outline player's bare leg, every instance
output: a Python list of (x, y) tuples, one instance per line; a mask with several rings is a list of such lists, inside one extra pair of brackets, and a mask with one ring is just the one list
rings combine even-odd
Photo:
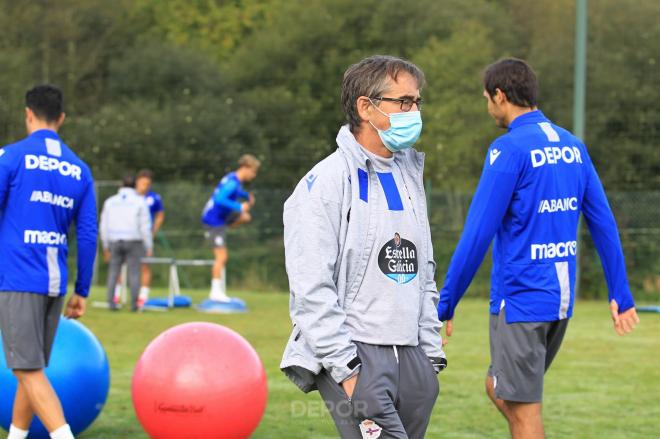
[[(13, 423), (18, 427), (23, 429), (27, 414), (25, 410), (25, 398), (29, 401), (30, 408), (39, 418), (50, 433), (66, 424), (62, 408), (58, 398), (54, 391), (43, 370), (14, 370), (14, 374), (18, 381), (21, 392), (16, 394), (22, 402), (21, 413), (26, 417), (23, 419), (16, 419)], [(19, 426), (17, 423), (24, 424)]]
[(223, 283), (222, 275), (228, 259), (228, 252), (226, 247), (216, 247), (213, 249), (215, 262), (212, 268), (212, 282), (210, 296), (211, 300), (225, 301), (229, 300), (226, 294), (222, 287)]
[(12, 414), (12, 424), (22, 430), (28, 430), (34, 415), (27, 393), (24, 388), (24, 386), (19, 383), (17, 387)]
[(509, 426), (512, 439), (545, 439), (545, 436), (542, 417), (542, 403), (521, 403), (509, 401), (504, 401), (508, 415)]
[(149, 297), (152, 274), (150, 266), (147, 264), (141, 264), (141, 284), (138, 301), (138, 307), (142, 308)]
[(486, 392), (489, 398), (496, 407), (509, 422), (509, 417), (508, 408), (504, 400), (498, 399), (495, 395), (495, 393), (493, 377), (488, 375), (486, 378), (485, 384)]

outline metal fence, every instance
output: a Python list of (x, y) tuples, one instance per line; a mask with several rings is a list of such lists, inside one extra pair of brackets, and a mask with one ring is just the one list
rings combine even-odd
[[(288, 190), (263, 189), (255, 191), (256, 203), (253, 211), (254, 223), (228, 232), (229, 258), (227, 279), (230, 287), (263, 291), (287, 291), (288, 287), (284, 265), (284, 252), (282, 238), (282, 207), (289, 194)], [(608, 197), (617, 220), (626, 258), (629, 279), (636, 298), (647, 301), (660, 300), (660, 191), (609, 193)], [(211, 258), (211, 249), (204, 243), (200, 217), (201, 210), (214, 188), (186, 182), (155, 184), (154, 190), (161, 194), (166, 210), (166, 218), (162, 231), (155, 244), (155, 255), (183, 258)], [(430, 216), (436, 263), (438, 267), (436, 279), (440, 285), (463, 226), (472, 194), (430, 191), (429, 198)], [(581, 231), (581, 245), (579, 255), (581, 282), (581, 298), (606, 298), (607, 292), (601, 266), (585, 224)], [(190, 267), (182, 270), (181, 281), (184, 287), (202, 288), (208, 286), (210, 275), (207, 268)], [(491, 261), (488, 255), (469, 290), (469, 295), (487, 297), (489, 289)], [(100, 209), (104, 200), (117, 191), (117, 183), (98, 184), (97, 191)], [(159, 270), (156, 266), (154, 270), (154, 284), (166, 285), (166, 269)], [(97, 283), (103, 284), (105, 277), (105, 265), (100, 261), (98, 265)]]

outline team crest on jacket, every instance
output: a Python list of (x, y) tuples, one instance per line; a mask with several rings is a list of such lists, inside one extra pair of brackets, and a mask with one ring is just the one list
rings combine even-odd
[(386, 243), (381, 249), (378, 256), (378, 264), (381, 271), (388, 277), (399, 284), (404, 284), (409, 282), (417, 276), (418, 268), (417, 250), (414, 243), (401, 237), (399, 233), (395, 233), (394, 238)]

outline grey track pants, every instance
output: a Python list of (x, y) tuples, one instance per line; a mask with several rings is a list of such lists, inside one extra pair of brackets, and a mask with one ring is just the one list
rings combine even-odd
[(375, 433), (382, 428), (379, 438), (420, 439), (424, 437), (439, 390), (439, 386), (436, 374), (430, 361), (420, 347), (404, 346), (381, 346), (356, 342), (358, 353), (362, 362), (355, 390), (350, 401), (340, 385), (324, 370), (316, 377), (316, 383), (327, 408), (332, 416), (341, 437), (345, 439), (378, 437)]
[(109, 246), (110, 256), (107, 285), (107, 299), (110, 307), (115, 308), (113, 301), (114, 291), (121, 269), (121, 267), (125, 262), (127, 266), (127, 281), (131, 294), (131, 308), (136, 311), (140, 284), (140, 275), (141, 259), (145, 254), (144, 243), (140, 240), (134, 240), (130, 241), (118, 241), (110, 242)]

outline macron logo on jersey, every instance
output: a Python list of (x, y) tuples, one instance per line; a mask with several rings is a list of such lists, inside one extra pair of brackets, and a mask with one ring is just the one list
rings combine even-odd
[(538, 260), (560, 258), (576, 255), (577, 245), (577, 241), (569, 241), (565, 242), (540, 244), (531, 244), (531, 260)]
[(545, 213), (551, 213), (571, 211), (577, 211), (577, 197), (569, 197), (571, 198), (566, 198), (546, 200), (541, 200), (539, 207), (537, 212), (540, 214)]
[(24, 243), (29, 244), (63, 245), (67, 244), (67, 235), (62, 233), (34, 230), (24, 230)]
[(60, 160), (56, 158), (43, 155), (36, 156), (36, 155), (29, 154), (25, 156), (25, 168), (28, 170), (32, 170), (39, 169), (45, 171), (58, 171), (62, 176), (66, 176), (74, 178), (77, 180), (81, 180), (81, 168), (64, 160)]
[(490, 152), (489, 158), (490, 164), (491, 166), (495, 162), (500, 155), (502, 151), (495, 148), (493, 148)]
[(580, 150), (576, 147), (564, 146), (566, 147), (546, 147), (542, 149), (535, 149), (530, 151), (530, 153), (533, 169), (547, 164), (554, 165), (562, 161), (569, 164), (574, 163), (582, 164), (582, 160)]
[(33, 191), (30, 200), (32, 202), (39, 202), (49, 204), (60, 207), (69, 209), (73, 209), (74, 204), (74, 200), (72, 198), (60, 195), (54, 194), (50, 192), (46, 191)]

